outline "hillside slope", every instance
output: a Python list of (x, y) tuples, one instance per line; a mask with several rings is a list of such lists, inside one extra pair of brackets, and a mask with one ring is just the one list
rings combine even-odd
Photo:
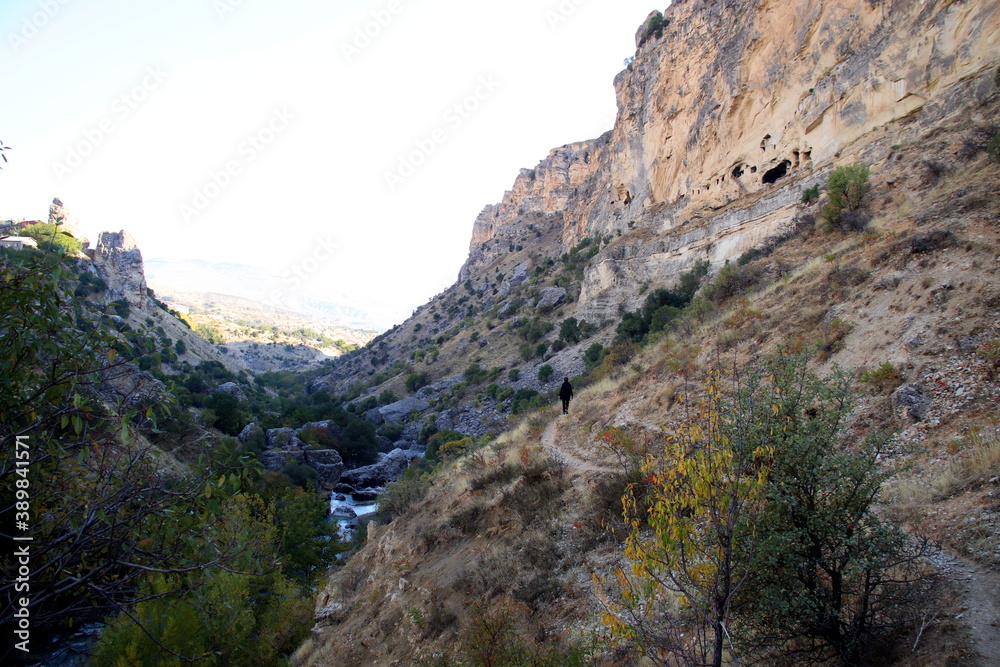
[[(824, 183), (833, 166), (861, 162), (871, 167), (879, 200), (920, 193), (984, 146), (995, 125), (997, 51), (990, 45), (1000, 29), (999, 3), (954, 2), (871, 4), (866, 2), (802, 3), (790, 5), (764, 2), (674, 3), (662, 18), (655, 14), (639, 29), (635, 61), (615, 79), (620, 114), (613, 130), (598, 139), (559, 147), (532, 170), (523, 170), (500, 204), (486, 207), (474, 224), (469, 257), (456, 283), (361, 352), (344, 358), (315, 388), (374, 397), (388, 389), (398, 396), (410, 394), (404, 382), (409, 374), (422, 375), (421, 418), (440, 412), (475, 435), (497, 431), (512, 405), (469, 393), (463, 374), (473, 363), (490, 370), (512, 390), (552, 391), (558, 379), (585, 371), (584, 354), (595, 342), (607, 346), (623, 313), (641, 307), (648, 289), (674, 286), (682, 273), (706, 259), (715, 273), (728, 261), (793, 228), (803, 190)], [(561, 326), (570, 317), (591, 326), (579, 340), (561, 337)], [(957, 135), (937, 138), (942, 126), (959, 118), (963, 126)], [(538, 380), (538, 370), (551, 365), (554, 379)], [(514, 369), (517, 379), (502, 379)]]
[[(1000, 55), (994, 46), (1000, 27), (998, 2), (801, 2), (679, 2), (642, 24), (635, 61), (615, 80), (620, 113), (614, 130), (598, 139), (557, 148), (533, 170), (523, 170), (502, 202), (479, 215), (459, 282), (364, 350), (345, 357), (317, 386), (372, 399), (387, 389), (411, 398), (375, 410), (372, 420), (395, 414), (410, 439), (432, 422), (477, 437), (515, 428), (484, 445), (467, 444), (420, 483), (413, 477), (393, 491), (394, 521), (369, 528), (368, 545), (337, 573), (318, 599), (315, 635), (298, 653), (295, 664), (508, 664), (473, 658), (501, 644), (520, 645), (542, 664), (570, 664), (601, 631), (601, 607), (589, 574), (608, 578), (624, 556), (620, 496), (630, 478), (607, 428), (618, 428), (645, 452), (656, 451), (679, 424), (710, 369), (748, 366), (780, 345), (815, 345), (812, 367), (822, 375), (838, 365), (856, 375), (859, 404), (848, 430), (856, 435), (884, 428), (895, 432), (885, 464), (898, 472), (880, 497), (877, 513), (942, 545), (932, 568), (941, 588), (918, 622), (899, 629), (879, 656), (886, 665), (991, 664), (998, 636), (987, 601), (1000, 565), (996, 495), (1000, 469), (996, 348), (1000, 339), (1000, 167), (986, 155), (987, 142), (1000, 131)], [(653, 290), (674, 287), (702, 259), (711, 265), (696, 303), (637, 351), (616, 336), (623, 313), (640, 309)], [(870, 167), (873, 186), (861, 232), (824, 228), (825, 197), (805, 205), (802, 191), (825, 183), (835, 167), (860, 162)], [(511, 421), (517, 390), (548, 391), (583, 371), (590, 386), (578, 393), (567, 418), (548, 408)], [(639, 664), (631, 647), (597, 644), (595, 664)], [(585, 336), (563, 336), (563, 324), (571, 318), (593, 324)], [(613, 348), (602, 364), (588, 364), (584, 354), (596, 343)], [(416, 487), (401, 508), (394, 494)], [(547, 364), (554, 380), (537, 374)]]

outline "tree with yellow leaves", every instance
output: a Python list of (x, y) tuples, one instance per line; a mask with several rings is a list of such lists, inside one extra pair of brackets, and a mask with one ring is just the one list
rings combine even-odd
[(602, 595), (606, 610), (605, 620), (617, 637), (635, 641), (655, 664), (720, 665), (733, 647), (729, 626), (734, 604), (753, 564), (754, 525), (763, 502), (772, 450), (758, 437), (761, 425), (747, 424), (733, 408), (746, 388), (754, 386), (758, 379), (745, 380), (733, 374), (736, 397), (726, 397), (721, 388), (721, 373), (710, 376), (701, 405), (667, 438), (661, 455), (649, 455), (643, 467), (644, 483), (632, 486), (623, 499), (625, 517), (632, 527), (624, 552), (632, 567), (616, 570), (618, 595)]

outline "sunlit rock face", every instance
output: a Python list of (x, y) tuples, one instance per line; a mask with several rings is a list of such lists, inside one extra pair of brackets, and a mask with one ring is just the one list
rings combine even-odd
[(114, 232), (102, 232), (93, 257), (95, 267), (108, 284), (107, 294), (109, 301), (124, 300), (133, 308), (146, 311), (149, 300), (144, 272), (142, 255), (133, 237), (126, 231)]
[(668, 284), (700, 258), (719, 265), (791, 225), (802, 189), (823, 181), (831, 167), (861, 160), (876, 169), (890, 157), (890, 147), (902, 134), (923, 131), (958, 113), (976, 123), (979, 105), (996, 92), (1000, 2), (813, 0), (737, 0), (730, 2), (678, 0), (663, 13), (652, 13), (638, 30), (636, 59), (614, 79), (619, 112), (614, 128), (601, 138), (556, 148), (533, 170), (523, 170), (500, 204), (486, 207), (475, 223), (469, 257), (459, 279), (476, 279), (476, 270), (509, 250), (510, 240), (526, 236), (525, 227), (540, 219), (562, 218), (564, 250), (586, 237), (627, 235), (621, 242), (609, 245), (588, 270), (577, 307), (579, 314), (594, 320), (612, 316), (620, 304), (635, 307), (635, 284)]

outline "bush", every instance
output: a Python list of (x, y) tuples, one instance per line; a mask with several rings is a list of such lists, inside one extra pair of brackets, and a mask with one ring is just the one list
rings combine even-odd
[(64, 232), (55, 224), (43, 222), (25, 227), (20, 233), (20, 235), (32, 238), (38, 243), (40, 249), (54, 251), (69, 255), (74, 255), (82, 251), (82, 243), (70, 235)]
[(586, 368), (589, 370), (598, 367), (610, 351), (601, 344), (599, 343), (594, 343), (585, 351), (583, 358)]
[(802, 203), (808, 205), (819, 199), (820, 193), (820, 189), (818, 183), (810, 188), (803, 189), (802, 200), (801, 198)]
[(472, 385), (479, 384), (488, 380), (490, 374), (488, 370), (484, 369), (478, 364), (471, 364), (463, 373), (464, 378), (468, 384)]
[(876, 371), (864, 371), (861, 376), (861, 381), (872, 386), (877, 392), (885, 393), (893, 390), (902, 384), (903, 380), (901, 373), (891, 362), (884, 362)]
[(519, 380), (520, 376), (520, 370), (515, 368), (516, 369), (511, 369), (508, 373), (508, 380), (511, 382), (515, 382)]
[(1000, 130), (988, 141), (987, 146), (987, 152), (989, 156), (993, 161), (1000, 162)]
[(669, 20), (665, 19), (661, 13), (657, 13), (649, 18), (644, 31), (643, 35), (640, 39), (639, 46), (643, 46), (646, 42), (653, 38), (658, 39), (662, 37), (664, 30), (669, 24)]
[(384, 492), (378, 496), (379, 512), (391, 519), (402, 516), (412, 507), (426, 496), (431, 487), (434, 476), (433, 472), (421, 470), (419, 466), (413, 465), (407, 469), (397, 481), (387, 485)]
[(870, 171), (866, 165), (858, 163), (835, 168), (826, 184), (829, 201), (821, 213), (829, 226), (854, 231), (862, 229), (867, 225), (867, 218), (863, 212), (872, 186), (869, 179)]
[(537, 376), (539, 381), (544, 384), (547, 383), (554, 373), (554, 370), (551, 365), (546, 364), (539, 368)]
[(532, 389), (519, 389), (514, 395), (512, 403), (512, 413), (517, 414), (530, 409), (540, 407), (539, 392)]
[(808, 371), (810, 351), (793, 356), (781, 351), (757, 366), (743, 369), (728, 391), (717, 370), (706, 385), (704, 407), (666, 437), (663, 457), (650, 457), (642, 467), (649, 486), (626, 490), (624, 516), (632, 527), (625, 552), (633, 567), (616, 570), (617, 587), (605, 601), (605, 621), (617, 635), (636, 640), (656, 657), (682, 653), (700, 664), (720, 666), (725, 658), (747, 664), (800, 664), (793, 659), (807, 654), (811, 664), (868, 665), (866, 652), (923, 610), (918, 602), (928, 592), (922, 557), (930, 554), (926, 542), (884, 521), (874, 509), (881, 489), (893, 466), (879, 465), (889, 438), (878, 433), (862, 438), (845, 428), (855, 393), (850, 377), (840, 370), (822, 379)]
[(405, 387), (410, 393), (414, 393), (418, 391), (429, 383), (429, 379), (427, 375), (423, 373), (413, 373), (408, 375), (405, 381)]

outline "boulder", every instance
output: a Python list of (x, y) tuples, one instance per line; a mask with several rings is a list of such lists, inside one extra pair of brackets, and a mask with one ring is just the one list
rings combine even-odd
[(922, 386), (916, 382), (899, 387), (892, 395), (892, 404), (897, 412), (904, 410), (909, 417), (916, 421), (921, 421), (925, 418), (932, 403), (932, 399), (924, 394)]
[(365, 418), (372, 423), (377, 426), (379, 426), (385, 423), (385, 421), (379, 408), (374, 408), (366, 412)]
[(354, 492), (351, 496), (354, 502), (367, 503), (375, 502), (378, 497), (378, 490), (367, 489)]
[(421, 413), (427, 411), (430, 407), (430, 403), (416, 396), (412, 396), (382, 407), (377, 409), (384, 421), (391, 424), (400, 423), (406, 419), (410, 412), (415, 411)]
[(326, 491), (333, 491), (338, 485), (344, 469), (344, 464), (341, 456), (336, 450), (330, 449), (322, 450), (305, 450), (304, 459), (305, 464), (315, 469), (319, 475), (318, 479), (320, 487)]
[(127, 408), (142, 406), (165, 401), (167, 394), (166, 386), (149, 373), (141, 370), (133, 364), (127, 363), (109, 367), (101, 370), (99, 374), (100, 380), (97, 390), (103, 400), (108, 403)]
[(526, 282), (529, 277), (529, 264), (523, 263), (514, 269), (514, 270), (506, 279), (500, 289), (500, 294), (503, 295), (509, 294), (512, 290)]
[(376, 436), (376, 447), (378, 452), (383, 453), (387, 453), (391, 451), (396, 448), (394, 444), (390, 439), (383, 436)]
[(332, 420), (324, 420), (326, 421), (311, 422), (305, 424), (297, 430), (297, 434), (301, 437), (302, 433), (307, 430), (313, 430), (318, 431), (321, 435), (326, 436), (331, 439), (340, 440), (342, 437), (342, 430), (338, 424)]
[(338, 505), (331, 510), (330, 516), (339, 519), (352, 519), (357, 518), (357, 513), (348, 505)]
[(213, 390), (212, 394), (221, 393), (226, 393), (234, 396), (241, 401), (246, 401), (247, 398), (242, 388), (236, 382), (228, 382), (218, 386)]
[(288, 428), (277, 428), (266, 431), (265, 436), (265, 449), (282, 449), (287, 450), (304, 448), (306, 445), (299, 437), (295, 430)]
[(540, 296), (536, 304), (536, 310), (543, 312), (551, 310), (564, 302), (567, 294), (567, 289), (556, 287), (550, 287), (541, 291)]
[(256, 423), (250, 423), (241, 431), (237, 437), (242, 445), (247, 446), (254, 443), (258, 443), (262, 449), (265, 442), (265, 434), (263, 429)]
[(304, 452), (300, 450), (271, 450), (261, 454), (261, 461), (265, 469), (269, 471), (278, 472), (282, 470), (287, 463), (291, 460), (296, 463), (301, 464), (304, 460)]
[(421, 456), (418, 451), (395, 449), (381, 459), (378, 463), (344, 472), (341, 477), (342, 482), (353, 486), (357, 489), (380, 487), (399, 478), (409, 465), (412, 460)]

